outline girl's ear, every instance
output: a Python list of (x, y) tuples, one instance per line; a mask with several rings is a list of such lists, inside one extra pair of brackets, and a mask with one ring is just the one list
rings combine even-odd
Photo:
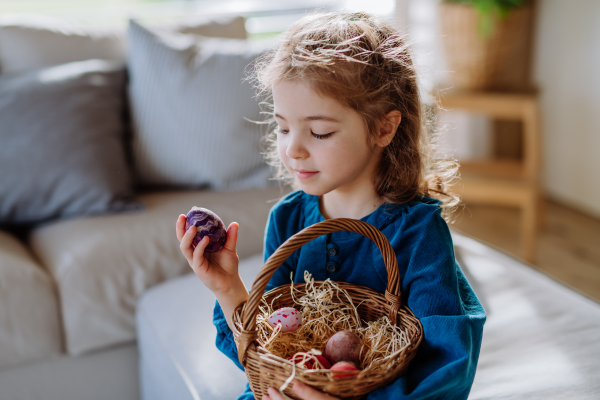
[(401, 121), (401, 114), (399, 110), (395, 110), (390, 112), (385, 115), (379, 128), (379, 134), (377, 139), (376, 144), (381, 147), (385, 147), (390, 144), (395, 135), (397, 129)]

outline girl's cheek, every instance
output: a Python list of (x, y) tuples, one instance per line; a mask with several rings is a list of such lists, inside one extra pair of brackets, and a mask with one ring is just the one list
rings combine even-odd
[(280, 140), (278, 137), (277, 148), (279, 157), (288, 171), (289, 171), (288, 164), (288, 158), (286, 152), (285, 139)]

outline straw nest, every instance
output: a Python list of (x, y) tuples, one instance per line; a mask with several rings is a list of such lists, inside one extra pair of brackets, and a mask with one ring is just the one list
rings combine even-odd
[(363, 345), (360, 356), (361, 375), (367, 372), (387, 371), (389, 359), (399, 355), (410, 344), (409, 335), (398, 326), (393, 325), (386, 315), (372, 322), (361, 321), (357, 308), (361, 304), (354, 304), (350, 295), (334, 282), (328, 279), (317, 285), (309, 273), (305, 271), (304, 278), (306, 283), (304, 291), (290, 285), (291, 295), (295, 307), (302, 315), (302, 324), (299, 329), (289, 332), (280, 332), (281, 324), (273, 329), (268, 322), (268, 317), (275, 311), (273, 304), (278, 297), (273, 298), (269, 304), (263, 299), (257, 318), (258, 342), (269, 352), (287, 360), (299, 352), (303, 361), (297, 364), (302, 368), (309, 360), (316, 364), (314, 368), (323, 368), (315, 356), (322, 354), (329, 338), (337, 332), (346, 330), (354, 332), (362, 339)]

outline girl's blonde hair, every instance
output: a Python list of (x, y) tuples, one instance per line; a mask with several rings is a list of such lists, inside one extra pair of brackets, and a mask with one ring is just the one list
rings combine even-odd
[[(432, 125), (423, 117), (429, 114), (422, 109), (416, 75), (408, 46), (403, 37), (389, 25), (365, 13), (326, 13), (305, 16), (293, 25), (283, 36), (283, 43), (277, 50), (263, 55), (255, 64), (253, 77), (260, 95), (270, 98), (272, 86), (279, 81), (290, 80), (301, 80), (307, 82), (320, 95), (332, 98), (353, 109), (361, 115), (367, 127), (370, 140), (378, 133), (380, 125), (387, 113), (397, 109), (403, 116), (391, 143), (384, 149), (374, 181), (374, 186), (378, 195), (392, 203), (404, 203), (425, 195), (439, 198), (445, 208), (457, 205), (458, 197), (447, 192), (446, 186), (456, 173), (456, 163), (439, 161), (433, 156), (429, 130)], [(267, 136), (267, 160), (276, 167), (278, 178), (290, 178), (277, 153), (275, 130), (271, 130)]]

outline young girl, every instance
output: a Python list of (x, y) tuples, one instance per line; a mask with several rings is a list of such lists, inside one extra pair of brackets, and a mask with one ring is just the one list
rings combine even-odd
[[(390, 26), (364, 14), (322, 14), (305, 17), (290, 28), (278, 50), (262, 59), (256, 66), (256, 78), (262, 91), (272, 95), (274, 120), (278, 126), (273, 133), (271, 158), (278, 159), (281, 173), (291, 175), (299, 189), (279, 201), (271, 210), (266, 229), (264, 255), (265, 260), (288, 238), (304, 228), (329, 218), (355, 218), (372, 224), (386, 235), (396, 252), (405, 300), (424, 328), (424, 339), (406, 373), (391, 384), (371, 392), (367, 398), (371, 400), (408, 399), (466, 399), (473, 381), (480, 348), (485, 313), (455, 260), (450, 232), (441, 214), (442, 208), (452, 204), (453, 198), (444, 192), (445, 178), (451, 176), (429, 160), (418, 91), (409, 51), (403, 39)], [(305, 269), (317, 280), (331, 279), (369, 287), (383, 293), (387, 284), (387, 273), (378, 249), (368, 238), (352, 232), (335, 232), (309, 242), (287, 259), (272, 277), (268, 289), (289, 283), (291, 271), (296, 283), (302, 283)], [(248, 299), (248, 292), (239, 276), (236, 249), (238, 224), (231, 223), (225, 248), (218, 253), (204, 254), (207, 237), (195, 249), (190, 245), (197, 230), (192, 228), (185, 232), (185, 215), (177, 220), (177, 236), (181, 243), (181, 250), (198, 277), (217, 297), (213, 318), (217, 329), (217, 347), (241, 368), (231, 329), (233, 308)], [(304, 384), (296, 384), (293, 389), (301, 399), (334, 399)], [(277, 389), (271, 388), (262, 400), (283, 400)], [(255, 398), (249, 388), (238, 399), (249, 400)]]

